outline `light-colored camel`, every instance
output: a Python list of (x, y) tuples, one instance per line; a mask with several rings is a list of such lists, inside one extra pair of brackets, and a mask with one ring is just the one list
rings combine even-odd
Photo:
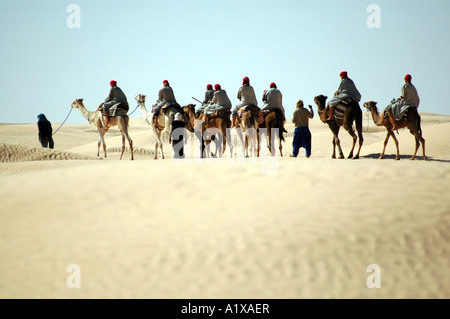
[[(257, 134), (257, 131), (259, 127), (257, 121), (258, 114), (256, 108), (258, 108), (254, 106), (255, 110), (248, 108), (239, 116), (237, 116), (236, 121), (236, 128), (237, 134), (241, 141), (243, 146), (243, 152), (245, 157), (253, 157), (259, 155), (258, 149), (260, 148), (259, 141)], [(242, 132), (244, 132), (244, 138)]]
[[(341, 125), (345, 128), (351, 136), (353, 140), (352, 148), (347, 158), (359, 159), (360, 151), (364, 141), (362, 131), (362, 111), (358, 103), (353, 100), (345, 109), (343, 118), (336, 116), (336, 109), (334, 119), (330, 120), (327, 120), (328, 115), (326, 111), (326, 102), (327, 96), (320, 95), (313, 98), (318, 108), (319, 117), (323, 123), (328, 124), (329, 127), (333, 134), (333, 149), (332, 158), (336, 158), (336, 145), (338, 148), (339, 154), (339, 158), (344, 158), (338, 135)], [(359, 137), (359, 147), (356, 155), (352, 156), (358, 139)], [(354, 132), (352, 125), (354, 121), (358, 136)]]
[(275, 149), (272, 149), (272, 144), (275, 140), (275, 137), (278, 137), (279, 141), (279, 148), (280, 156), (283, 157), (282, 150), (282, 144), (285, 140), (283, 134), (283, 123), (281, 117), (276, 113), (279, 112), (274, 110), (265, 115), (263, 122), (258, 124), (257, 136), (258, 142), (257, 155), (259, 158), (260, 152), (260, 136), (262, 132), (261, 129), (265, 130), (265, 133), (267, 137), (267, 145), (269, 152), (272, 156), (275, 156)]
[[(233, 146), (230, 138), (228, 138), (227, 133), (231, 126), (231, 121), (228, 113), (225, 113), (219, 116), (208, 116), (207, 123), (204, 119), (204, 113), (196, 117), (195, 110), (195, 104), (190, 104), (182, 108), (186, 117), (186, 122), (190, 122), (189, 126), (195, 129), (196, 135), (199, 135), (201, 131), (201, 136), (196, 136), (202, 140), (201, 156), (202, 158), (206, 155), (208, 159), (210, 156), (210, 144), (213, 137), (217, 138), (216, 145), (222, 140), (222, 146), (217, 147), (215, 154), (219, 151), (219, 156), (221, 158), (226, 148), (226, 144), (228, 144), (230, 151), (230, 157), (233, 157)], [(201, 129), (198, 123), (201, 123)], [(203, 140), (205, 145), (203, 147)]]
[(155, 146), (154, 159), (158, 159), (157, 158), (158, 147), (161, 152), (161, 158), (164, 159), (163, 144), (161, 140), (162, 136), (167, 136), (170, 144), (170, 136), (172, 128), (172, 124), (176, 111), (172, 108), (167, 109), (164, 113), (164, 116), (161, 112), (158, 118), (158, 123), (155, 124), (153, 120), (153, 110), (150, 112), (146, 109), (145, 102), (146, 95), (139, 94), (134, 97), (140, 105), (141, 111), (145, 121), (151, 126), (156, 137)]
[[(421, 118), (417, 110), (417, 108), (413, 107), (408, 109), (407, 114), (400, 119), (400, 120), (396, 122), (398, 128), (408, 128), (410, 132), (415, 138), (416, 145), (414, 155), (409, 159), (414, 160), (415, 158), (420, 144), (422, 144), (423, 155), (423, 159), (426, 160), (425, 149), (425, 140), (422, 136), (421, 123)], [(363, 104), (363, 106), (371, 113), (374, 123), (378, 126), (383, 126), (386, 128), (387, 132), (382, 152), (380, 155), (379, 159), (383, 159), (385, 154), (385, 150), (388, 143), (390, 137), (393, 137), (396, 147), (396, 160), (400, 160), (398, 141), (393, 130), (392, 129), (392, 125), (388, 117), (385, 117), (385, 112), (380, 116), (376, 107), (377, 102), (370, 101)]]
[(89, 123), (94, 124), (97, 128), (98, 132), (100, 136), (98, 143), (98, 151), (97, 156), (99, 156), (100, 146), (103, 145), (104, 154), (105, 158), (107, 157), (105, 139), (104, 141), (104, 136), (110, 127), (117, 125), (122, 135), (122, 150), (120, 158), (121, 160), (125, 149), (125, 138), (128, 140), (131, 154), (131, 160), (135, 159), (134, 158), (133, 151), (133, 142), (128, 133), (129, 116), (125, 115), (117, 115), (109, 120), (108, 126), (105, 125), (105, 119), (99, 110), (94, 111), (92, 112), (87, 110), (83, 104), (83, 99), (77, 99), (72, 103), (71, 107), (79, 109), (83, 117), (87, 119)]

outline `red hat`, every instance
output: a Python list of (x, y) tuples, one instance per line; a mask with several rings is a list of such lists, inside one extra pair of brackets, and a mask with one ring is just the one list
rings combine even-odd
[(208, 84), (206, 88), (208, 89), (206, 90), (212, 90), (213, 88), (211, 84)]
[(412, 78), (413, 77), (409, 74), (407, 74), (404, 79), (406, 80), (404, 81), (411, 82)]
[(270, 85), (270, 88), (277, 88), (277, 86), (273, 81)]
[(248, 77), (244, 77), (243, 80), (243, 86), (245, 84), (249, 84), (250, 81)]
[(111, 80), (110, 82), (110, 86), (113, 87), (117, 85), (117, 82), (115, 80)]
[(347, 72), (345, 71), (341, 72), (340, 75), (341, 79), (346, 78), (347, 78)]
[(166, 80), (165, 80), (161, 83), (166, 84), (170, 85), (168, 84), (170, 83)]
[(215, 84), (214, 88), (216, 91), (221, 90), (221, 88), (220, 84)]

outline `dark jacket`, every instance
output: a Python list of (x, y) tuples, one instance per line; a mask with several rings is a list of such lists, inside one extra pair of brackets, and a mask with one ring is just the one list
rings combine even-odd
[(38, 122), (37, 122), (39, 133), (38, 133), (40, 141), (42, 139), (47, 139), (51, 138), (52, 134), (52, 128), (51, 124), (46, 118), (44, 114), (39, 114), (38, 117)]

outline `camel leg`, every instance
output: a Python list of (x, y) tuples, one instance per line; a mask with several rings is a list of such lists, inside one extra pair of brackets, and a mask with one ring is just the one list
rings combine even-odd
[(411, 132), (414, 136), (415, 137), (416, 145), (415, 151), (413, 157), (412, 156), (411, 160), (414, 160), (419, 147), (420, 147), (420, 144), (422, 144), (423, 155), (423, 159), (426, 160), (427, 160), (425, 153), (425, 139), (420, 135), (418, 131), (413, 132), (415, 133)]
[(163, 148), (163, 144), (161, 141), (160, 143), (161, 157), (162, 159), (166, 158), (164, 156)]
[(252, 128), (247, 128), (246, 132), (248, 137), (249, 142), (249, 146), (250, 152), (249, 156), (254, 157), (256, 154), (256, 132), (255, 128), (251, 127)]
[(158, 141), (155, 141), (155, 146), (154, 157), (155, 161), (157, 159), (158, 145)]
[(356, 145), (357, 137), (352, 127), (351, 126), (349, 127), (345, 127), (348, 132), (351, 136), (353, 140), (352, 145), (351, 151), (350, 152), (347, 158), (352, 158), (353, 156), (354, 149)]
[(205, 142), (206, 146), (206, 158), (210, 158), (210, 141), (207, 141)]
[(424, 160), (427, 160), (427, 158), (425, 154), (425, 140), (424, 138), (420, 136), (419, 139), (421, 142), (422, 143), (423, 157)]
[(100, 147), (102, 143), (101, 137), (100, 139), (99, 137), (98, 144), (98, 148), (97, 157), (99, 157)]
[(385, 154), (385, 150), (388, 143), (389, 139), (391, 135), (391, 132), (388, 128), (387, 132), (384, 142), (384, 144), (382, 152), (380, 155), (379, 159), (383, 159)]
[(400, 160), (399, 149), (399, 144), (394, 132), (394, 131), (391, 130), (390, 132), (396, 146), (396, 149), (397, 151), (395, 160)]
[(336, 146), (336, 138), (337, 137), (333, 136), (332, 143), (333, 148), (332, 152), (332, 156), (330, 156), (334, 159), (336, 159), (336, 150), (335, 152)]
[(336, 135), (336, 145), (338, 149), (339, 153), (339, 159), (342, 159), (346, 157), (344, 155), (341, 147), (339, 138)]
[(338, 148), (339, 156), (338, 158), (341, 159), (345, 158), (341, 147), (339, 138), (336, 136), (334, 136), (333, 139), (333, 149), (332, 158), (335, 159), (336, 157), (336, 147)]
[(359, 159), (360, 151), (362, 147), (364, 140), (362, 130), (362, 128), (357, 128), (359, 143), (359, 145), (357, 153), (353, 158), (354, 159)]
[[(118, 127), (121, 129), (123, 135), (128, 141), (131, 154), (131, 160), (135, 160), (134, 159), (133, 142), (131, 138), (128, 133), (127, 126), (128, 128), (129, 119), (127, 118), (121, 120), (121, 126)], [(125, 148), (125, 144), (123, 140), (123, 151)], [(123, 156), (123, 152), (122, 150), (122, 154)], [(122, 156), (121, 157), (122, 159)]]
[(246, 151), (245, 141), (244, 140), (241, 127), (237, 127), (236, 130), (238, 136), (240, 141), (241, 141), (242, 145), (242, 149), (243, 151), (244, 157), (247, 156)]
[(343, 159), (344, 157), (338, 136), (340, 128), (338, 125), (332, 125), (332, 123), (328, 125), (330, 126), (329, 127), (332, 132), (333, 136), (332, 144), (333, 142), (333, 149), (332, 158), (335, 159), (336, 157), (336, 146), (337, 146), (339, 153), (339, 159)]
[(268, 137), (269, 148), (269, 152), (271, 156), (275, 156), (275, 150), (273, 144), (275, 136), (272, 134), (272, 130), (271, 128), (269, 129), (268, 127), (267, 131)]
[(418, 150), (418, 149), (420, 146), (419, 138), (415, 135), (414, 138), (415, 136), (415, 150), (413, 156), (409, 159), (411, 160), (415, 160), (416, 154)]
[(120, 160), (122, 159), (125, 148), (125, 136), (122, 131), (122, 149), (121, 153)]
[(282, 143), (280, 138), (279, 143), (279, 148), (280, 156), (283, 157), (282, 150)]
[(259, 157), (260, 155), (260, 137), (259, 128), (256, 133), (257, 145), (256, 152), (256, 156)]
[(233, 148), (232, 139), (227, 137), (225, 137), (226, 141), (225, 139), (225, 143), (227, 143), (230, 151), (230, 158), (233, 158)]
[[(104, 155), (106, 159), (107, 157), (106, 148), (105, 139), (104, 141), (104, 136), (105, 132), (102, 130), (100, 133), (100, 139), (99, 146), (101, 142), (101, 144), (103, 144)], [(99, 154), (99, 151), (98, 152)]]

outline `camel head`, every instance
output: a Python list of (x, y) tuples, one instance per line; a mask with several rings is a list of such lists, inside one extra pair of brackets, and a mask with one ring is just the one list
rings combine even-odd
[(188, 113), (190, 112), (188, 111), (192, 111), (192, 113), (195, 113), (195, 106), (197, 105), (193, 104), (189, 104), (185, 106), (183, 106), (183, 112)]
[(321, 110), (325, 109), (326, 102), (327, 96), (321, 95), (317, 95), (319, 96), (314, 97), (314, 101), (318, 107), (319, 110)]
[(139, 94), (135, 96), (135, 98), (139, 104), (145, 103), (145, 101), (146, 95), (140, 94)]
[(80, 108), (78, 107), (83, 106), (83, 99), (77, 99), (72, 103), (71, 107), (74, 108)]
[[(183, 120), (186, 124), (186, 128), (191, 132), (195, 132), (194, 131), (193, 123), (195, 119), (195, 104), (189, 104), (187, 105), (182, 107), (182, 112), (183, 110), (182, 116), (183, 114)], [(191, 118), (191, 113), (193, 116), (192, 120)]]
[(377, 102), (373, 101), (368, 101), (370, 102), (365, 102), (363, 105), (366, 109), (370, 111), (371, 108), (374, 108), (376, 112), (377, 108), (376, 106)]

